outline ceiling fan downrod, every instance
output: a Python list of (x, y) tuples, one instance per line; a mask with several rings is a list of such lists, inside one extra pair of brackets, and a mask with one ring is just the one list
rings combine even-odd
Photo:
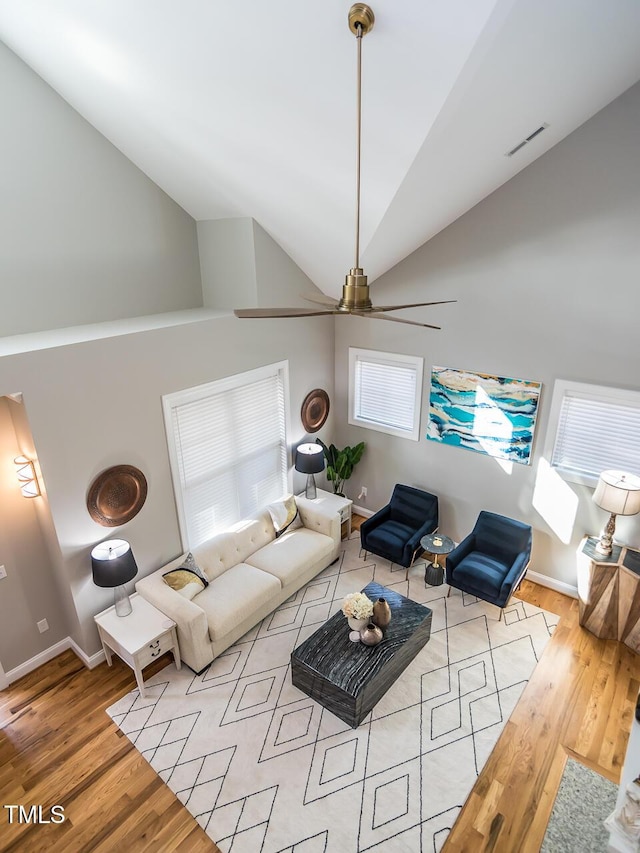
[(341, 299), (338, 305), (338, 310), (348, 312), (352, 310), (370, 310), (372, 307), (366, 275), (360, 266), (359, 255), (360, 231), (361, 143), (361, 53), (362, 39), (373, 27), (375, 20), (374, 13), (368, 5), (361, 3), (356, 3), (350, 9), (348, 18), (350, 30), (356, 35), (357, 47), (357, 60), (356, 157), (356, 223), (355, 246), (355, 263), (346, 276)]

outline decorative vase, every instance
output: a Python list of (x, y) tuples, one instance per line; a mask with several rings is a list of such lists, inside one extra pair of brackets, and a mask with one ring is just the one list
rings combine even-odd
[(391, 620), (391, 609), (385, 598), (378, 598), (373, 606), (373, 615), (371, 621), (384, 631), (388, 626)]
[(352, 642), (359, 642), (361, 633), (366, 627), (369, 621), (368, 619), (356, 619), (352, 617), (347, 617), (348, 624), (351, 631), (349, 637)]
[(370, 646), (376, 645), (382, 641), (383, 637), (383, 633), (381, 628), (371, 622), (366, 625), (366, 626), (361, 632), (360, 639), (363, 644)]

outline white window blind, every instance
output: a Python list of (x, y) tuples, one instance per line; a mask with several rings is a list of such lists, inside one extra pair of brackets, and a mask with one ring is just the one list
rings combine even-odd
[(566, 394), (562, 401), (551, 465), (557, 468), (597, 478), (602, 470), (613, 469), (640, 474), (640, 407)]
[(594, 487), (602, 470), (621, 470), (640, 475), (640, 392), (631, 390), (559, 379), (555, 381), (544, 453), (552, 468), (566, 481)]
[(418, 440), (422, 377), (422, 358), (350, 348), (350, 423), (408, 438)]
[(286, 384), (286, 371), (283, 365), (274, 365), (269, 369), (249, 372), (164, 398), (165, 411), (176, 494), (185, 548), (192, 548), (281, 497), (287, 489)]

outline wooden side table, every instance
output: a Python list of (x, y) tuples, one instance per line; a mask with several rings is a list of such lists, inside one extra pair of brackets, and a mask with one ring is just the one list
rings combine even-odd
[(96, 615), (95, 619), (108, 665), (112, 665), (112, 651), (134, 670), (141, 697), (145, 697), (144, 684), (142, 670), (156, 658), (171, 650), (176, 666), (180, 670), (181, 664), (175, 622), (165, 615), (136, 592), (130, 598), (132, 606), (132, 613), (124, 617), (116, 615), (114, 606)]
[(616, 639), (624, 643), (636, 653), (640, 653), (640, 552), (624, 546), (614, 545), (612, 555), (603, 555), (595, 550), (598, 539), (594, 537), (584, 537), (578, 551), (578, 579), (579, 623), (600, 639)]

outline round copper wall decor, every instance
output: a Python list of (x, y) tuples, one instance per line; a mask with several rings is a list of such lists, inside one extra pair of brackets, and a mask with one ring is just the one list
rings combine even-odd
[(113, 527), (124, 524), (136, 516), (144, 504), (147, 494), (147, 482), (143, 473), (138, 469), (129, 465), (119, 465), (107, 469), (97, 476), (90, 487), (87, 498), (87, 508), (93, 520), (102, 526)]
[(330, 404), (328, 394), (323, 389), (313, 389), (304, 399), (301, 410), (301, 417), (302, 423), (306, 431), (310, 433), (316, 432), (324, 425), (329, 413)]

